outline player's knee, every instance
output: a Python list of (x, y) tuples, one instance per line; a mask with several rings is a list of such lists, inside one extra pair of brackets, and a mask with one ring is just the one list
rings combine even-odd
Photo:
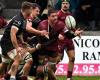
[(13, 63), (11, 67), (13, 70), (12, 71), (16, 69), (19, 65), (16, 61), (15, 63)]
[(21, 59), (20, 55), (18, 55), (14, 58), (14, 62), (19, 63), (17, 62), (21, 62)]
[(48, 66), (49, 70), (55, 72), (56, 70), (56, 63), (52, 62), (48, 62), (49, 65)]
[(12, 66), (17, 67), (18, 67), (21, 61), (21, 59), (18, 59), (16, 58), (13, 63)]
[(52, 71), (52, 70), (50, 66), (46, 66), (44, 69), (44, 72), (47, 73)]
[(30, 65), (34, 64), (33, 63), (33, 60), (31, 59), (30, 59), (26, 62)]
[(69, 62), (70, 62), (74, 63), (75, 59), (75, 57), (71, 57), (69, 60)]
[(44, 71), (43, 69), (44, 72), (42, 73), (47, 74), (52, 73), (53, 69), (49, 66), (44, 66)]

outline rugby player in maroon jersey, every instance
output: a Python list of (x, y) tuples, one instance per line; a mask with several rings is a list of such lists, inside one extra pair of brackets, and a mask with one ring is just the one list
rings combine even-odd
[[(64, 49), (65, 49), (69, 59), (68, 67), (67, 76), (67, 80), (72, 80), (72, 76), (74, 64), (75, 58), (75, 50), (74, 45), (72, 39), (73, 38), (68, 38), (68, 36), (66, 36), (63, 41), (60, 42), (61, 45), (60, 45), (62, 48), (62, 54)], [(61, 8), (62, 9), (58, 11), (57, 16), (58, 14), (58, 19), (63, 22), (65, 23), (66, 16), (72, 15), (69, 10), (70, 5), (68, 0), (62, 0)], [(80, 35), (81, 34), (77, 35), (80, 36)]]
[(48, 39), (45, 41), (48, 41), (43, 43), (43, 41), (40, 43), (43, 44), (45, 44), (46, 47), (44, 49), (44, 55), (48, 56), (48, 60), (49, 60), (48, 64), (50, 65), (52, 70), (53, 70), (52, 73), (54, 75), (52, 79), (52, 80), (56, 80), (56, 78), (54, 74), (54, 73), (56, 70), (55, 64), (56, 65), (57, 64), (57, 60), (60, 52), (61, 52), (63, 46), (59, 47), (59, 40), (63, 41), (65, 39), (62, 37), (67, 36), (69, 38), (73, 38), (77, 35), (78, 35), (83, 31), (78, 31), (78, 30), (74, 32), (76, 33), (71, 33), (67, 28), (66, 26), (62, 21), (58, 20), (57, 11), (56, 11), (53, 9), (49, 9), (48, 12), (48, 19), (47, 20), (43, 20), (40, 24), (39, 26), (39, 30), (45, 30), (49, 32)]

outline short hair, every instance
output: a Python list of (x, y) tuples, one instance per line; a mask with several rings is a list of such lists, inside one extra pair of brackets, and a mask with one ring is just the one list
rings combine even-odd
[(35, 9), (37, 6), (40, 10), (40, 6), (36, 3), (33, 3), (33, 7), (31, 8)]
[(48, 11), (48, 16), (49, 16), (53, 13), (58, 13), (56, 12), (58, 11), (53, 8), (49, 8)]
[(22, 3), (21, 7), (22, 11), (26, 11), (24, 10), (29, 9), (33, 7), (33, 3), (25, 1), (25, 2)]

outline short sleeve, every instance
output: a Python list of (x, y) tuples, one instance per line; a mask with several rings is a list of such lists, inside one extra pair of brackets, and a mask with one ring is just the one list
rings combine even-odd
[(17, 20), (13, 20), (13, 24), (12, 25), (17, 27), (18, 29), (21, 25), (21, 21)]

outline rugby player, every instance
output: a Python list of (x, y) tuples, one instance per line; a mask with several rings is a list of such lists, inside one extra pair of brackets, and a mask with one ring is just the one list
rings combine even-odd
[[(78, 35), (82, 33), (82, 31), (81, 30), (77, 30), (73, 33), (70, 32), (67, 27), (62, 21), (58, 20), (57, 11), (55, 11), (55, 10), (51, 8), (51, 9), (48, 10), (48, 19), (47, 20), (43, 20), (40, 24), (39, 26), (39, 30), (45, 30), (49, 32), (49, 36), (48, 39), (43, 40), (43, 39), (41, 40), (43, 41), (39, 42), (45, 46), (44, 49), (44, 53), (43, 51), (44, 55), (46, 55), (48, 58), (48, 62), (49, 60), (48, 64), (52, 67), (50, 68), (54, 71), (50, 71), (52, 72), (49, 74), (49, 78), (51, 80), (56, 80), (56, 78), (54, 74), (54, 73), (56, 70), (55, 64), (56, 65), (58, 61), (59, 52), (60, 54), (62, 51), (63, 46), (59, 44), (60, 39), (62, 42), (64, 40), (64, 36), (68, 37), (68, 39), (71, 38), (71, 39)], [(42, 54), (42, 51), (41, 52)], [(51, 77), (50, 75), (51, 74)]]
[[(40, 22), (39, 26), (39, 30), (45, 30), (49, 32), (49, 36), (48, 38), (50, 39), (47, 39), (47, 37), (42, 38), (44, 37), (39, 38), (39, 43), (43, 44), (42, 45), (41, 49), (36, 52), (32, 54), (33, 58), (33, 63), (30, 74), (31, 76), (33, 75), (37, 77), (36, 80), (40, 79), (41, 80), (43, 80), (43, 78), (41, 79), (38, 77), (37, 78), (38, 74), (37, 76), (38, 72), (40, 77), (40, 73), (43, 73), (49, 71), (47, 72), (52, 72), (47, 74), (50, 74), (54, 77), (52, 77), (49, 75), (49, 79), (51, 80), (55, 80), (56, 78), (54, 74), (55, 71), (57, 69), (54, 69), (56, 64), (57, 62), (56, 57), (57, 59), (57, 55), (59, 51), (58, 44), (58, 40), (57, 42), (58, 38), (58, 36), (61, 32), (61, 34), (64, 33), (65, 28), (66, 28), (64, 23), (60, 21), (57, 20), (57, 13), (56, 11), (51, 9), (50, 11), (49, 9), (48, 20), (43, 20), (45, 21)], [(43, 55), (42, 61), (43, 63), (43, 57), (45, 60), (44, 54), (49, 60), (48, 59), (49, 63), (49, 64), (54, 66), (53, 70), (54, 70), (53, 72), (51, 69), (52, 69), (50, 66), (44, 66), (47, 64), (42, 63), (42, 66), (41, 66), (39, 61), (39, 57), (42, 57)], [(49, 28), (48, 24), (54, 26), (50, 28)], [(46, 67), (47, 70), (45, 70), (45, 67)], [(34, 38), (33, 41), (31, 42), (34, 42)], [(51, 15), (52, 14), (54, 15)], [(34, 25), (33, 26), (34, 28)], [(60, 39), (61, 41), (61, 38)]]
[[(39, 36), (34, 34), (31, 33), (31, 34), (27, 31), (26, 30), (24, 34), (23, 35), (23, 39), (22, 37), (23, 44), (24, 42), (27, 46), (28, 43), (29, 47), (26, 46), (26, 48), (30, 53), (31, 50), (32, 60), (33, 58), (33, 63), (31, 67), (31, 69), (29, 75), (29, 76), (33, 76), (37, 78), (34, 79), (39, 80), (37, 79), (42, 79), (44, 78), (40, 76), (42, 75), (37, 75), (39, 71), (39, 74), (45, 71), (44, 67), (43, 58), (42, 59), (42, 64), (40, 60), (41, 55), (40, 57), (38, 50), (39, 48), (39, 44), (37, 44), (38, 42), (38, 40), (36, 36)], [(40, 8), (35, 2), (32, 10), (32, 12), (29, 18), (28, 17), (29, 22), (32, 22), (32, 27), (36, 29), (37, 29), (38, 25), (39, 24), (41, 20), (37, 17), (39, 14)], [(21, 75), (22, 77), (22, 68), (25, 63), (21, 63), (19, 67), (18, 74), (17, 73), (17, 77), (19, 80)], [(36, 44), (36, 48), (35, 46)]]
[[(75, 50), (74, 45), (72, 39), (73, 38), (68, 38), (68, 37), (67, 35), (61, 43), (62, 46), (63, 44), (63, 47), (61, 46), (63, 50), (64, 50), (65, 49), (69, 59), (68, 66), (67, 77), (68, 79), (66, 80), (72, 80), (72, 76), (74, 64), (75, 58)], [(65, 23), (65, 20), (66, 16), (71, 15), (72, 15), (70, 11), (69, 10), (70, 5), (68, 0), (62, 0), (61, 9), (62, 10), (59, 10), (57, 14), (58, 14), (58, 19), (63, 22)], [(80, 36), (80, 33), (77, 35)], [(62, 51), (62, 52), (63, 54), (64, 51)], [(80, 31), (82, 31), (81, 29)]]
[[(23, 46), (19, 37), (20, 35), (21, 34), (26, 30), (32, 33), (38, 34), (41, 35), (45, 35), (48, 33), (45, 31), (39, 31), (31, 27), (33, 26), (29, 25), (27, 25), (31, 23), (27, 20), (26, 20), (30, 15), (32, 11), (33, 7), (33, 4), (28, 2), (24, 2), (22, 5), (20, 13), (13, 18), (12, 19), (7, 26), (7, 27), (1, 40), (2, 56), (2, 63), (0, 64), (0, 68), (1, 70), (4, 69), (5, 64), (8, 60), (9, 59), (13, 60), (13, 63), (9, 72), (9, 75), (11, 75), (10, 80), (16, 80), (16, 78), (15, 78), (19, 64), (22, 59), (24, 59), (25, 56), (28, 56), (29, 58), (26, 62), (25, 66), (23, 68), (24, 72), (23, 70), (23, 75), (25, 76), (24, 78), (26, 78), (30, 69), (32, 63), (32, 59), (30, 54), (28, 52), (24, 51)], [(23, 80), (23, 77), (22, 79)]]

